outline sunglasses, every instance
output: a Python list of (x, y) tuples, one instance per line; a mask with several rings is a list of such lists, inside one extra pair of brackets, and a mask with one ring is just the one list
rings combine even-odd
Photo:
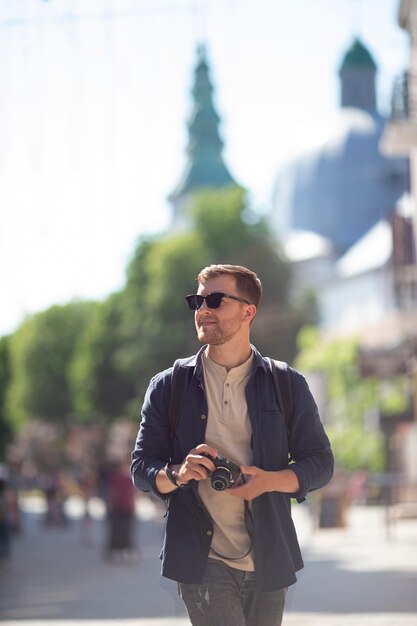
[(187, 295), (186, 298), (189, 308), (194, 311), (199, 310), (203, 304), (205, 300), (208, 308), (213, 309), (219, 308), (223, 298), (227, 298), (231, 299), (248, 304), (251, 304), (245, 299), (241, 298), (228, 294), (220, 292), (214, 292), (204, 296), (198, 294), (192, 295)]

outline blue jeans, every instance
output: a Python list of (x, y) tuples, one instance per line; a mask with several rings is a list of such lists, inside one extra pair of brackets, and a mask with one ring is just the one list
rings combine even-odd
[(281, 589), (269, 592), (258, 591), (255, 587), (255, 572), (247, 572), (232, 568), (219, 560), (213, 559), (208, 559), (208, 565), (202, 582), (198, 584), (178, 583), (178, 592), (184, 603), (193, 626), (281, 626), (286, 593), (286, 589)]

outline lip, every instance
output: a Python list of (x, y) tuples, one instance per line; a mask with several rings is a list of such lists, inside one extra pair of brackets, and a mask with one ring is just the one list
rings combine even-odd
[(203, 328), (207, 326), (210, 326), (215, 324), (217, 323), (213, 320), (203, 319), (198, 321), (198, 326)]

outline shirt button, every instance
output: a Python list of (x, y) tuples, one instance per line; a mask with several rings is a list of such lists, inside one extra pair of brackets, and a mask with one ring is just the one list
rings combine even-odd
[(204, 414), (203, 413), (200, 417), (201, 420), (205, 420), (207, 416)]
[(225, 399), (224, 404), (227, 405), (228, 403), (227, 399), (226, 401)]
[(209, 532), (208, 530), (206, 534), (209, 536), (213, 535), (212, 534), (212, 531), (209, 530)]

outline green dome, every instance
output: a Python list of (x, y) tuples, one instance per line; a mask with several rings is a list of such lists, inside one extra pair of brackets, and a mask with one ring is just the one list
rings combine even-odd
[(377, 67), (375, 62), (372, 56), (366, 47), (362, 44), (360, 40), (356, 38), (351, 46), (346, 53), (343, 60), (340, 68), (340, 72), (348, 68), (370, 68), (376, 71)]

